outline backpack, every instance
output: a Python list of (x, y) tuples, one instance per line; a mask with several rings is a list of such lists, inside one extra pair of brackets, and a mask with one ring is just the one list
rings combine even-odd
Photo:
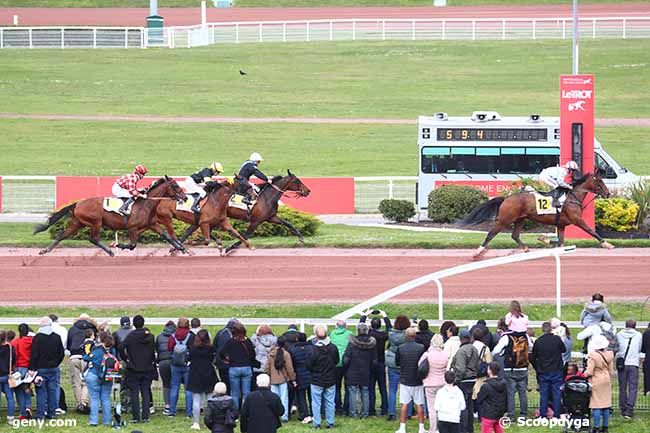
[(518, 333), (514, 333), (508, 334), (509, 343), (505, 355), (505, 364), (507, 368), (527, 368), (529, 363), (528, 340), (527, 334), (523, 331)]
[(191, 334), (189, 331), (184, 340), (178, 341), (174, 334), (172, 337), (176, 343), (175, 344), (172, 355), (172, 365), (180, 367), (187, 365), (188, 357), (189, 353), (187, 344)]
[(603, 330), (602, 335), (606, 337), (609, 343), (607, 350), (609, 350), (617, 354), (619, 347), (618, 341), (616, 337), (612, 332)]
[(487, 346), (484, 346), (481, 351), (479, 355), (479, 366), (477, 374), (477, 377), (481, 378), (482, 377), (487, 377), (488, 373), (488, 363), (484, 361), (485, 357), (485, 353), (487, 349)]
[(116, 380), (121, 378), (120, 371), (120, 363), (116, 356), (109, 352), (105, 352), (102, 358), (99, 370), (99, 379), (103, 381), (112, 382)]

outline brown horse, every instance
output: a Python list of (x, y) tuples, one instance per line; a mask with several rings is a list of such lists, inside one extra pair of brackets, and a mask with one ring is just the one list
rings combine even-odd
[[(199, 216), (189, 211), (177, 210), (175, 202), (161, 203), (158, 207), (156, 215), (158, 223), (165, 226), (170, 237), (178, 242), (181, 246), (181, 251), (188, 252), (178, 240), (173, 230), (172, 221), (172, 217), (191, 225), (189, 226), (190, 234), (200, 227), (204, 238), (203, 244), (208, 245), (210, 242), (212, 228), (217, 227), (228, 232), (246, 245), (250, 249), (254, 249), (249, 241), (242, 236), (231, 224), (227, 217), (228, 202), (239, 186), (237, 178), (232, 187), (225, 183), (210, 182), (206, 183), (205, 190), (207, 194), (206, 198), (202, 200)], [(172, 253), (175, 249), (170, 250)]]
[(37, 225), (34, 230), (34, 234), (44, 231), (67, 215), (71, 214), (71, 220), (66, 229), (60, 232), (49, 246), (39, 253), (46, 254), (56, 247), (61, 241), (74, 235), (83, 227), (89, 227), (90, 231), (88, 240), (111, 256), (115, 255), (107, 246), (100, 242), (99, 234), (102, 227), (114, 230), (128, 230), (130, 244), (118, 244), (118, 248), (129, 249), (134, 249), (141, 234), (147, 229), (151, 229), (160, 234), (163, 239), (176, 247), (182, 246), (169, 237), (155, 222), (155, 210), (163, 201), (184, 200), (186, 195), (174, 179), (165, 176), (154, 183), (146, 190), (148, 199), (139, 199), (133, 204), (130, 216), (126, 218), (121, 214), (105, 211), (102, 204), (105, 197), (96, 197), (77, 201), (51, 214), (46, 223)]
[(491, 229), (483, 243), (477, 250), (473, 257), (479, 257), (485, 253), (487, 246), (492, 239), (506, 227), (514, 224), (512, 236), (521, 250), (528, 251), (527, 246), (520, 240), (520, 234), (524, 223), (527, 219), (548, 225), (556, 225), (558, 229), (558, 236), (560, 245), (564, 244), (564, 233), (566, 226), (573, 224), (577, 226), (593, 237), (600, 241), (602, 247), (610, 249), (614, 248), (586, 224), (582, 217), (583, 205), (585, 198), (589, 192), (605, 198), (609, 197), (610, 193), (599, 174), (587, 174), (581, 178), (574, 181), (573, 188), (569, 193), (557, 221), (555, 214), (545, 215), (538, 215), (537, 212), (534, 194), (527, 192), (516, 193), (508, 197), (499, 197), (492, 199), (476, 208), (459, 222), (463, 225), (479, 224), (497, 216), (495, 228)]

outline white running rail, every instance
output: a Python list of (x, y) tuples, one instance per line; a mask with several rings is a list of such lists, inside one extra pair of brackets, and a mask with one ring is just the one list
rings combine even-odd
[(556, 265), (556, 317), (561, 318), (561, 275), (560, 256), (575, 252), (576, 246), (567, 246), (558, 248), (537, 250), (537, 251), (483, 260), (461, 265), (432, 273), (407, 282), (395, 287), (334, 316), (332, 320), (344, 320), (369, 309), (394, 297), (431, 282), (435, 282), (438, 290), (438, 320), (443, 321), (443, 309), (444, 301), (442, 284), (440, 280), (444, 278), (476, 270), (501, 265), (508, 264), (554, 256)]

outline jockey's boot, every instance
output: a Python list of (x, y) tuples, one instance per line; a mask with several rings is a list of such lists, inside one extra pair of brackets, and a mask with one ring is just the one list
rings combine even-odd
[(194, 200), (192, 207), (191, 205), (191, 211), (194, 213), (198, 213), (199, 211), (199, 204), (201, 199), (200, 195), (196, 194), (192, 196)]
[(134, 198), (130, 198), (126, 200), (120, 208), (119, 211), (120, 213), (126, 216), (127, 214), (128, 216), (127, 211), (129, 207), (135, 200)]
[(558, 187), (552, 191), (552, 206), (558, 209), (562, 206), (559, 200), (562, 194), (562, 189), (561, 191)]

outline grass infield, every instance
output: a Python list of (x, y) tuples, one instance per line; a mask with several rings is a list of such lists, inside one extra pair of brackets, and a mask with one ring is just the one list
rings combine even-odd
[[(338, 224), (323, 224), (315, 236), (306, 237), (304, 247), (310, 248), (325, 247), (348, 248), (414, 248), (437, 249), (460, 248), (476, 248), (485, 239), (485, 234), (481, 233), (416, 232), (404, 230), (364, 227), (357, 227)], [(0, 246), (33, 247), (44, 247), (50, 244), (51, 240), (48, 233), (32, 236), (33, 224), (23, 223), (2, 223), (0, 227)], [(252, 238), (253, 245), (258, 248), (302, 247), (295, 237), (268, 237), (266, 238)], [(500, 234), (489, 244), (492, 249), (509, 249), (517, 247), (509, 234)], [(616, 247), (650, 247), (650, 239), (637, 239), (635, 240), (610, 240)], [(598, 247), (598, 242), (594, 240), (569, 240), (566, 244), (581, 247)], [(62, 241), (59, 247), (91, 247), (90, 242), (78, 240)], [(529, 247), (536, 248), (543, 246), (536, 241), (537, 235), (523, 235), (522, 239)]]

